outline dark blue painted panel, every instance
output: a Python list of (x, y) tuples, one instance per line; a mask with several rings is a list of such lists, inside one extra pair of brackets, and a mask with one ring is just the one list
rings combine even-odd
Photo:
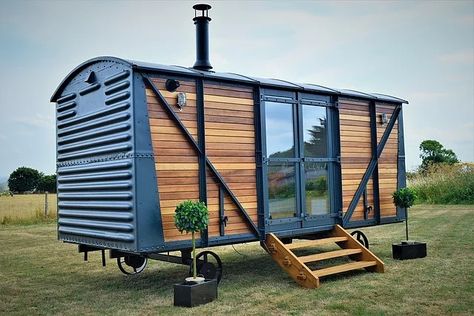
[(57, 162), (58, 184), (58, 231), (60, 240), (102, 247), (133, 251), (137, 251), (137, 215), (135, 205), (135, 174), (132, 90), (131, 77), (132, 71), (129, 65), (112, 61), (98, 61), (82, 68), (68, 82), (57, 101)]
[(133, 77), (134, 89), (133, 107), (134, 111), (135, 156), (135, 193), (136, 201), (138, 252), (150, 252), (161, 248), (164, 241), (163, 236), (162, 221), (159, 202), (159, 195), (151, 136), (145, 90), (145, 86), (142, 76), (138, 73), (134, 73)]

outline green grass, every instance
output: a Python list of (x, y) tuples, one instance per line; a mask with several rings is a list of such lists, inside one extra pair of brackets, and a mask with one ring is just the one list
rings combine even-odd
[(420, 172), (413, 174), (409, 177), (409, 187), (415, 190), (417, 197), (417, 203), (444, 204), (474, 204), (474, 164), (465, 163), (452, 165), (440, 164), (430, 166), (425, 172)]
[(46, 217), (44, 212), (45, 202), (45, 194), (25, 194), (23, 195), (13, 195), (15, 196), (3, 195), (0, 196), (0, 225), (11, 224), (17, 224), (21, 225), (53, 222), (56, 217), (57, 212), (56, 199), (56, 194), (48, 194), (48, 214)]
[(54, 224), (42, 224), (25, 226), (13, 225), (0, 225), (0, 242), (2, 249), (0, 259), (0, 314), (107, 314), (130, 315), (146, 314), (251, 315), (419, 315), (474, 314), (474, 234), (474, 206), (429, 206), (423, 205), (411, 208), (410, 216), (411, 239), (428, 242), (428, 257), (416, 260), (398, 261), (391, 259), (391, 243), (400, 241), (404, 236), (404, 224), (400, 223), (363, 229), (371, 243), (371, 250), (386, 263), (386, 273), (382, 274), (359, 272), (323, 279), (321, 289), (310, 290), (298, 287), (256, 243), (234, 245), (242, 255), (235, 252), (230, 246), (213, 248), (222, 258), (224, 265), (224, 276), (219, 288), (219, 299), (209, 304), (191, 309), (173, 307), (173, 284), (181, 281), (188, 272), (188, 267), (153, 261), (141, 275), (130, 277), (123, 276), (113, 261), (109, 260), (106, 268), (101, 267), (99, 253), (89, 253), (90, 262), (82, 262), (82, 256), (78, 254), (76, 246), (59, 242), (56, 238), (56, 228)]

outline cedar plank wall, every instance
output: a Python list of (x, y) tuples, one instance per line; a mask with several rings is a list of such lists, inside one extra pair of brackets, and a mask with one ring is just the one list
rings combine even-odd
[[(350, 203), (366, 170), (371, 158), (370, 114), (369, 113), (369, 102), (349, 99), (339, 99), (339, 106), (340, 130), (341, 152), (342, 187), (343, 193), (343, 212), (347, 211)], [(351, 220), (364, 220), (364, 210), (363, 197), (362, 195), (353, 214)], [(373, 206), (373, 183), (371, 178), (367, 186), (367, 195), (368, 205)], [(368, 219), (375, 218), (373, 209), (368, 215)]]
[[(164, 235), (165, 241), (169, 241), (191, 239), (190, 234), (180, 233), (174, 225), (174, 212), (176, 205), (185, 200), (199, 200), (198, 167), (198, 158), (197, 154), (175, 123), (164, 110), (160, 102), (155, 96), (152, 90), (147, 88), (146, 92), (152, 141), (155, 159), (155, 165), (157, 176)], [(197, 142), (196, 86), (193, 80), (180, 80), (181, 85), (175, 93), (168, 92), (165, 87), (166, 79), (155, 78), (151, 80), (157, 87), (193, 137)], [(176, 92), (185, 92), (187, 97), (187, 103), (182, 112), (178, 110)]]
[[(204, 82), (204, 87), (206, 154), (237, 199), (254, 222), (257, 223), (257, 204), (256, 181), (254, 114), (253, 89), (247, 87)], [(241, 214), (227, 194), (224, 200), (224, 215), (229, 218), (225, 229), (225, 235), (251, 233), (252, 231)], [(210, 222), (209, 237), (219, 236), (219, 212), (218, 183), (209, 172), (207, 178), (207, 189), (208, 205), (211, 217)], [(212, 230), (211, 227), (218, 227)]]
[[(398, 166), (397, 162), (398, 156), (398, 119), (393, 128), (389, 138), (379, 159), (379, 183), (380, 201), (381, 217), (390, 217), (396, 215), (396, 208), (393, 203), (392, 194), (397, 188), (397, 180)], [(376, 104), (377, 130), (378, 141), (380, 141), (386, 126), (381, 126), (381, 114), (383, 113), (387, 114), (387, 118), (389, 121), (392, 113), (393, 113), (395, 106), (390, 104), (378, 103)]]
[[(221, 85), (205, 83), (205, 114), (206, 154), (241, 204), (256, 224), (257, 218), (255, 146), (253, 100), (253, 92), (251, 88)], [(198, 165), (198, 155), (182, 134), (174, 122), (168, 116), (151, 90), (147, 88), (147, 98), (151, 131), (157, 174), (164, 235), (165, 241), (172, 241), (190, 239), (190, 235), (182, 234), (175, 228), (173, 219), (174, 209), (183, 200), (199, 200)], [(193, 80), (179, 80), (181, 85), (174, 94), (166, 91), (165, 85), (166, 79), (154, 78), (153, 82), (197, 142), (196, 88)], [(207, 176), (207, 201), (210, 214), (208, 231), (210, 237), (219, 236), (219, 189), (217, 180), (208, 171)], [(228, 219), (225, 235), (252, 233), (250, 228), (228, 195), (224, 197), (224, 214)], [(186, 92), (187, 104), (182, 111), (177, 110), (176, 92)]]

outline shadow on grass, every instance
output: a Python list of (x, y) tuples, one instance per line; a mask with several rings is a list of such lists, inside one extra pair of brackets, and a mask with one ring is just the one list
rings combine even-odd
[[(228, 251), (223, 252), (223, 277), (218, 289), (222, 291), (232, 291), (236, 289), (247, 289), (259, 285), (270, 285), (273, 287), (288, 287), (301, 288), (263, 251), (257, 252), (253, 248), (251, 253), (243, 255), (234, 254)], [(184, 278), (188, 276), (189, 267), (187, 266), (155, 261), (141, 275), (129, 276), (121, 275), (117, 268), (116, 273), (111, 273), (95, 276), (90, 275), (86, 273), (81, 276), (87, 278), (98, 277), (97, 282), (102, 288), (112, 288), (116, 290), (132, 293), (138, 291), (144, 294), (159, 295), (165, 298), (171, 297), (173, 292), (173, 284), (181, 282)], [(360, 270), (323, 278), (323, 282), (330, 284), (349, 277), (355, 277), (367, 272)], [(341, 263), (339, 260), (332, 260), (327, 263), (333, 265)]]

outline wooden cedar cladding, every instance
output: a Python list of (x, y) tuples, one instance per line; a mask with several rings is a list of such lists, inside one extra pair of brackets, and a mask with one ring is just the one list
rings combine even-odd
[[(339, 99), (339, 106), (340, 131), (341, 151), (341, 163), (343, 202), (343, 211), (347, 210), (366, 170), (372, 156), (371, 144), (369, 102), (365, 101), (346, 99)], [(364, 204), (362, 196), (352, 216), (352, 220), (364, 220)], [(374, 206), (373, 194), (373, 181), (370, 179), (367, 186), (367, 205)], [(367, 219), (374, 218), (375, 213), (373, 209), (368, 215)]]
[[(206, 154), (254, 223), (257, 223), (257, 203), (256, 180), (254, 112), (253, 89), (245, 87), (208, 83), (204, 82), (205, 134)], [(225, 229), (225, 235), (248, 233), (252, 232), (235, 204), (231, 200), (226, 194), (224, 201), (224, 215), (229, 218)], [(217, 215), (213, 217), (209, 225), (219, 227), (219, 202), (217, 181), (208, 173), (207, 180), (208, 204), (210, 212)], [(219, 230), (209, 230), (209, 236), (219, 236)]]
[[(253, 93), (252, 88), (204, 83), (204, 107), (206, 155), (227, 184), (234, 195), (256, 224), (257, 218), (257, 208), (254, 120), (253, 103)], [(152, 141), (154, 151), (164, 235), (165, 241), (172, 241), (190, 239), (190, 235), (182, 234), (175, 228), (173, 218), (176, 205), (185, 200), (199, 200), (198, 154), (163, 108), (151, 89), (146, 90)], [(194, 80), (179, 80), (181, 85), (176, 92), (170, 93), (165, 88), (166, 79), (156, 77), (152, 81), (196, 141), (198, 141), (197, 120), (196, 85)], [(219, 183), (207, 166), (207, 203), (210, 213), (208, 233), (209, 237), (220, 236)], [(228, 219), (224, 232), (226, 236), (234, 234), (253, 233), (229, 195), (224, 194), (224, 214)], [(177, 92), (186, 92), (187, 105), (180, 111), (177, 106)]]
[[(176, 205), (183, 200), (199, 200), (198, 156), (192, 146), (186, 139), (175, 123), (167, 114), (151, 89), (148, 88), (146, 92), (152, 143), (155, 157), (155, 166), (157, 174), (163, 230), (165, 241), (189, 239), (189, 235), (181, 234), (174, 225), (174, 213)], [(166, 79), (152, 79), (153, 83), (160, 91), (192, 136), (197, 142), (197, 124), (196, 93), (195, 80), (188, 81), (180, 80), (179, 92), (185, 92), (187, 96), (187, 105), (182, 111), (178, 111), (176, 93), (170, 93), (165, 88)]]
[[(393, 192), (397, 190), (398, 160), (398, 119), (394, 126), (382, 153), (379, 159), (378, 167), (379, 173), (379, 197), (380, 201), (381, 217), (388, 217), (396, 215), (396, 207), (394, 206), (392, 196)], [(381, 115), (386, 114), (388, 122), (396, 106), (390, 104), (376, 103), (377, 131), (378, 143), (380, 141), (387, 125), (382, 126)]]
[[(347, 99), (341, 99), (339, 103), (341, 143), (342, 178), (343, 198), (343, 211), (347, 210), (370, 161), (372, 153), (371, 146), (369, 101), (358, 101)], [(397, 167), (398, 153), (398, 124), (396, 123), (393, 128), (389, 138), (379, 159), (378, 168), (378, 176), (380, 212), (380, 217), (390, 217), (396, 215), (396, 209), (392, 201), (392, 194), (397, 188), (397, 179), (398, 171)], [(378, 145), (385, 131), (387, 124), (382, 124), (382, 114), (386, 114), (388, 123), (396, 105), (388, 104), (376, 103), (376, 112), (377, 143)], [(362, 196), (350, 220), (364, 220), (364, 209), (363, 198)], [(367, 201), (369, 206), (374, 206), (373, 191), (373, 183), (372, 178), (368, 181), (367, 190)], [(366, 219), (374, 218), (375, 212), (371, 211)]]

